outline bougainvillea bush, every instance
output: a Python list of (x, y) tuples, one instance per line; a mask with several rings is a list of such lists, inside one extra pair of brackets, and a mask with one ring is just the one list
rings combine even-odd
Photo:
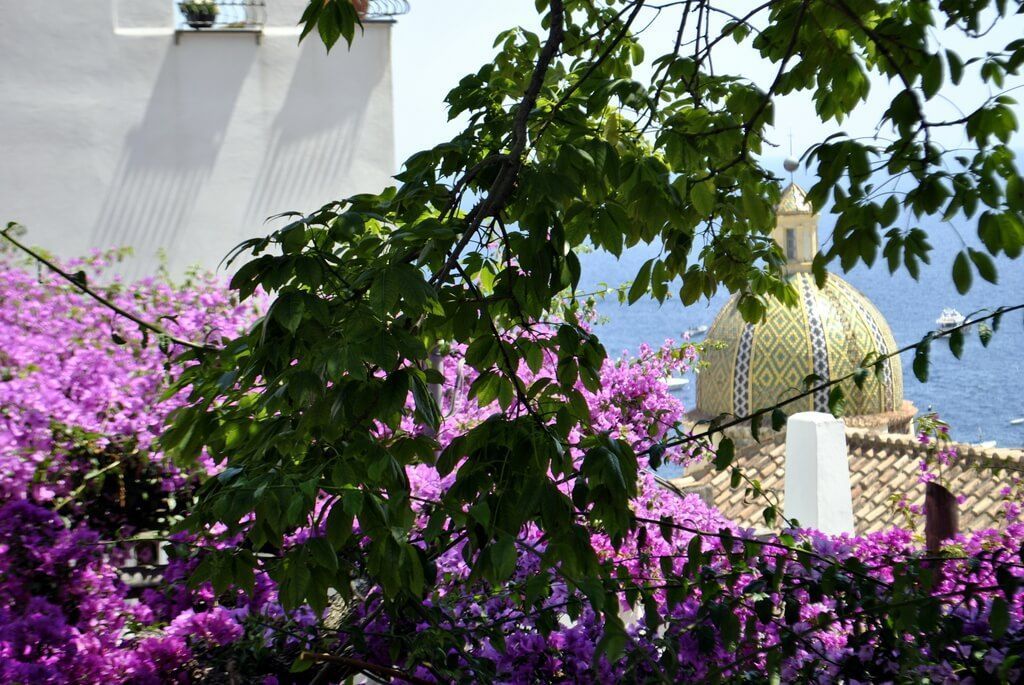
[[(180, 669), (192, 651), (231, 641), (233, 631), (190, 629), (192, 624), (224, 622), (237, 626), (237, 617), (207, 612), (198, 604), (190, 625), (179, 613), (173, 616), (132, 598), (115, 565), (125, 563), (134, 545), (117, 543), (140, 533), (166, 532), (205, 473), (179, 471), (154, 447), (168, 412), (180, 403), (175, 397), (163, 398), (177, 350), (167, 341), (143, 333), (107, 308), (54, 276), (20, 267), (0, 255), (3, 278), (0, 294), (0, 534), (0, 670), (4, 682), (156, 682)], [(193, 339), (215, 340), (236, 333), (253, 319), (253, 305), (237, 306), (212, 279), (197, 278), (178, 288), (151, 279), (126, 285), (113, 279), (101, 290), (119, 307), (164, 324), (168, 331)], [(87, 261), (67, 263), (68, 270), (102, 274), (110, 256), (98, 255)]]
[[(146, 333), (57, 277), (0, 261), (4, 276), (0, 304), (0, 422), (0, 472), (0, 499), (18, 499), (79, 513), (81, 505), (94, 506), (107, 499), (124, 510), (167, 507), (168, 494), (185, 489), (190, 478), (168, 463), (154, 446), (168, 412), (181, 404), (177, 398), (160, 399), (168, 384), (176, 349), (168, 342)], [(214, 280), (196, 277), (178, 288), (152, 279), (130, 284), (115, 281), (103, 289), (113, 304), (151, 320), (161, 322), (169, 332), (190, 339), (213, 341), (235, 334), (254, 318), (254, 303), (239, 307)], [(99, 255), (85, 262), (72, 262), (68, 267), (101, 276), (109, 258)], [(122, 522), (94, 514), (90, 518), (111, 527)], [(151, 497), (149, 503), (128, 502), (125, 497)], [(155, 492), (145, 489), (155, 482)]]
[[(670, 344), (604, 365), (599, 390), (583, 391), (594, 427), (630, 442), (638, 456), (638, 483), (605, 483), (630, 491), (639, 526), (625, 540), (613, 540), (594, 527), (588, 533), (603, 562), (627, 569), (618, 587), (625, 629), (617, 632), (603, 624), (592, 587), (554, 572), (549, 556), (573, 551), (551, 549), (545, 536), (532, 527), (510, 543), (527, 552), (518, 558), (496, 547), (489, 564), (516, 564), (510, 581), (497, 587), (470, 573), (466, 539), (425, 562), (421, 598), (394, 602), (360, 577), (353, 580), (353, 601), (330, 596), (325, 609), (291, 605), (288, 588), (262, 572), (259, 558), (292, 553), (293, 543), (253, 550), (220, 529), (188, 534), (171, 530), (188, 509), (195, 490), (234, 476), (206, 459), (187, 469), (167, 462), (158, 447), (166, 416), (182, 399), (165, 391), (178, 370), (175, 345), (139, 330), (66, 283), (5, 261), (0, 294), (0, 671), (0, 681), (18, 683), (339, 682), (360, 671), (388, 681), (594, 682), (702, 679), (860, 681), (931, 679), (1014, 680), (1021, 677), (1022, 627), (1018, 584), (1024, 526), (1017, 524), (952, 540), (948, 558), (927, 558), (912, 533), (900, 530), (864, 537), (830, 537), (804, 530), (767, 538), (739, 529), (697, 498), (672, 492), (648, 469), (649, 448), (678, 425), (684, 409), (661, 381), (667, 374), (686, 372), (694, 358), (693, 347)], [(254, 322), (261, 302), (241, 308), (214, 279), (194, 278), (178, 287), (150, 280), (101, 288), (118, 306), (161, 324), (177, 337), (214, 343)], [(496, 402), (482, 406), (468, 395), (475, 378), (458, 347), (443, 354), (439, 441), (444, 445), (500, 410)], [(408, 468), (419, 536), (430, 538), (446, 493), (459, 486), (456, 476), (425, 462)], [(333, 525), (333, 508), (358, 507), (354, 499), (321, 496), (301, 541), (334, 545), (359, 555), (361, 526), (372, 524), (374, 513), (359, 510), (352, 530)], [(244, 587), (188, 583), (193, 571), (244, 555), (257, 560), (256, 571)], [(152, 548), (132, 541), (159, 538), (168, 557), (156, 583), (131, 588), (123, 581)], [(413, 419), (411, 399), (407, 418), (395, 428), (413, 435), (426, 429)], [(657, 458), (684, 464), (699, 455), (679, 450)], [(546, 360), (531, 377), (557, 374), (554, 361)], [(490, 513), (481, 507), (464, 515), (484, 522)], [(305, 559), (311, 573), (326, 572), (312, 559)], [(83, 266), (93, 271), (104, 266), (97, 257)], [(576, 498), (576, 483), (559, 486)], [(640, 587), (655, 591), (637, 602)]]

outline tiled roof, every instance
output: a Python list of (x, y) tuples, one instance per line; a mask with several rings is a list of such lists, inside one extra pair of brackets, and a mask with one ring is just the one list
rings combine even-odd
[(780, 200), (776, 208), (776, 213), (780, 215), (785, 215), (800, 214), (811, 215), (814, 213), (813, 208), (808, 201), (805, 192), (800, 186), (795, 183), (790, 183), (781, 193)]
[[(905, 521), (894, 511), (892, 496), (905, 494), (911, 503), (923, 505), (925, 486), (919, 482), (919, 462), (924, 449), (913, 436), (847, 429), (847, 436), (853, 509), (857, 534), (865, 534), (905, 525)], [(958, 444), (959, 464), (947, 468), (943, 475), (953, 494), (965, 496), (965, 501), (959, 506), (961, 531), (984, 529), (998, 525), (1002, 510), (1000, 491), (1013, 475), (1019, 475), (1024, 468), (1024, 450), (987, 449), (974, 445)], [(766, 526), (762, 513), (767, 504), (763, 496), (753, 495), (747, 497), (744, 483), (734, 489), (730, 487), (730, 469), (718, 473), (709, 465), (690, 471), (686, 477), (672, 481), (679, 488), (697, 493), (720, 510), (723, 515), (742, 526), (762, 529)], [(785, 451), (785, 432), (779, 432), (764, 442), (737, 449), (734, 462), (749, 479), (760, 481), (762, 488), (777, 500), (781, 511), (784, 506)]]
[[(706, 337), (707, 342), (721, 344), (706, 346), (701, 358), (706, 364), (697, 377), (697, 410), (707, 416), (726, 414), (745, 416), (754, 408), (768, 406), (799, 393), (808, 375), (815, 374), (823, 378), (839, 378), (855, 372), (869, 354), (888, 355), (898, 348), (890, 328), (884, 317), (868, 298), (839, 276), (829, 273), (824, 287), (819, 289), (811, 273), (795, 273), (788, 279), (797, 297), (796, 305), (790, 307), (775, 299), (769, 301), (764, 319), (758, 323), (746, 323), (738, 307), (740, 295), (734, 295), (715, 318)], [(899, 411), (903, 404), (903, 376), (899, 355), (884, 360), (880, 375), (870, 374), (860, 388), (851, 383), (844, 384), (846, 413), (853, 415), (871, 415)], [(828, 388), (789, 403), (789, 412), (828, 410)]]

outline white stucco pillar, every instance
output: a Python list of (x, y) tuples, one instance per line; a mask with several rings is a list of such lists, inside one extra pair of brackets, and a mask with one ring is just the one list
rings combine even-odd
[(785, 470), (785, 514), (787, 518), (796, 519), (801, 527), (814, 528), (830, 534), (854, 533), (854, 525), (849, 468), (844, 423), (830, 414), (818, 412), (802, 412), (789, 417), (787, 424)]

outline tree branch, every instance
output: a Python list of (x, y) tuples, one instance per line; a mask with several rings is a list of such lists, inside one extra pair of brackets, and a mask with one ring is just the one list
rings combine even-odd
[(507, 204), (518, 178), (527, 141), (527, 125), (529, 117), (534, 108), (547, 73), (564, 39), (564, 9), (562, 0), (551, 0), (550, 26), (547, 40), (539, 55), (529, 84), (519, 105), (513, 122), (509, 150), (485, 198), (473, 208), (467, 217), (466, 229), (444, 264), (430, 279), (430, 285), (435, 286), (447, 279), (454, 266), (484, 220), (499, 213)]
[(644, 5), (644, 0), (637, 0), (633, 10), (619, 31), (606, 48), (588, 68), (586, 72), (570, 87), (565, 92), (552, 108), (547, 119), (537, 134), (537, 138), (541, 137), (553, 120), (558, 111), (569, 99), (611, 55), (628, 33), (629, 29)]
[(219, 347), (204, 343), (197, 343), (172, 335), (164, 328), (156, 324), (145, 320), (119, 306), (86, 284), (81, 276), (69, 273), (37, 252), (20, 242), (11, 235), (10, 226), (0, 232), (0, 236), (8, 240), (17, 248), (67, 281), (76, 289), (92, 298), (121, 317), (130, 320), (141, 328), (163, 337), (175, 344), (197, 351), (219, 351)]
[(393, 678), (416, 685), (429, 685), (429, 681), (423, 679), (396, 669), (377, 665), (360, 659), (329, 654), (303, 651), (298, 659), (322, 663), (334, 663), (355, 668), (362, 672)]

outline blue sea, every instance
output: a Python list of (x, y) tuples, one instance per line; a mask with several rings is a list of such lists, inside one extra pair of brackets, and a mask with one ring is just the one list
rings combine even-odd
[[(922, 412), (932, 409), (950, 424), (954, 439), (966, 442), (996, 441), (998, 447), (1024, 446), (1024, 425), (1011, 425), (1010, 421), (1024, 415), (1024, 317), (1019, 311), (1006, 315), (987, 347), (983, 347), (974, 329), (966, 338), (962, 359), (956, 360), (944, 339), (932, 343), (930, 377), (925, 385), (917, 381), (910, 369), (912, 352), (903, 356), (905, 394)], [(966, 295), (959, 295), (952, 282), (950, 265), (963, 244), (978, 247), (975, 227), (963, 218), (948, 224), (935, 219), (903, 220), (906, 227), (919, 226), (928, 232), (933, 249), (931, 266), (924, 266), (917, 282), (903, 270), (890, 275), (881, 254), (872, 269), (861, 265), (845, 274), (834, 264), (836, 272), (868, 296), (887, 318), (899, 347), (918, 341), (935, 327), (935, 321), (944, 307), (954, 307), (965, 315), (978, 309), (1024, 303), (1024, 257), (1014, 262), (1002, 256), (995, 261), (999, 271), (999, 284), (989, 284), (975, 273), (973, 287)], [(669, 338), (680, 340), (684, 330), (710, 323), (729, 297), (722, 291), (710, 300), (684, 308), (677, 299), (661, 304), (645, 298), (631, 306), (620, 306), (614, 296), (598, 304), (598, 313), (607, 320), (595, 329), (612, 357), (624, 351), (634, 352), (642, 342), (657, 346)], [(632, 279), (643, 262), (659, 252), (655, 246), (636, 246), (618, 259), (605, 253), (584, 254), (581, 291), (588, 292), (604, 283), (615, 286)], [(688, 409), (694, 405), (695, 385), (693, 377), (681, 394)], [(818, 229), (821, 239), (828, 237), (835, 220), (824, 214)]]

